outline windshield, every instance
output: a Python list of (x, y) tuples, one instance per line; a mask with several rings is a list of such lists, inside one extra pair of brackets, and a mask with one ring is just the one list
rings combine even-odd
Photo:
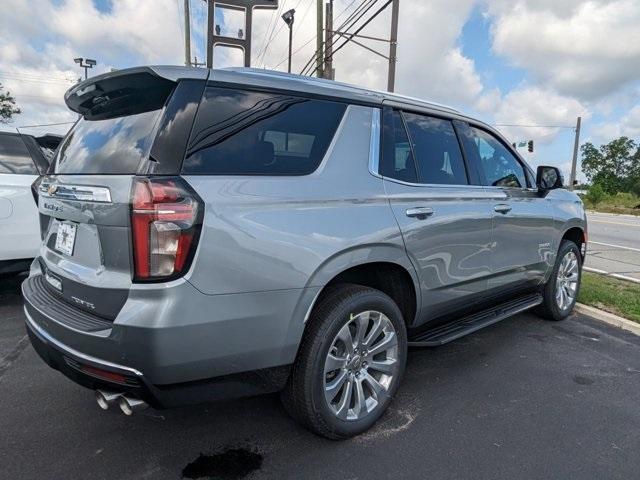
[(153, 138), (152, 133), (162, 110), (158, 109), (133, 115), (107, 119), (89, 121), (82, 118), (77, 122), (62, 143), (56, 155), (52, 174), (133, 174), (137, 172), (142, 160), (146, 158), (149, 152)]

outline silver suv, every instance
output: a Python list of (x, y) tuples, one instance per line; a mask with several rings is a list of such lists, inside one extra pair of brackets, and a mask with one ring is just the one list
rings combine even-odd
[(385, 412), (400, 385), (409, 346), (438, 346), (535, 306), (546, 319), (561, 320), (572, 311), (578, 292), (586, 242), (586, 216), (579, 197), (563, 189), (559, 170), (540, 166), (536, 175), (492, 127), (444, 106), (328, 81), (250, 69), (209, 70), (172, 67), (143, 67), (100, 75), (71, 88), (64, 97), (69, 108), (82, 116), (58, 148), (51, 170), (37, 186), (43, 244), (23, 288), (28, 332), (37, 351), (47, 363), (80, 384), (94, 390), (102, 409), (116, 403), (127, 414), (149, 405), (157, 408), (282, 390), (287, 411), (312, 431), (330, 438), (345, 438), (367, 430)]

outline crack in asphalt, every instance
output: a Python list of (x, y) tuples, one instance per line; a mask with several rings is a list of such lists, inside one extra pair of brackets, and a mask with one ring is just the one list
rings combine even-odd
[(11, 352), (1, 359), (0, 360), (0, 381), (3, 376), (10, 367), (19, 357), (29, 344), (29, 337), (25, 334), (18, 342)]

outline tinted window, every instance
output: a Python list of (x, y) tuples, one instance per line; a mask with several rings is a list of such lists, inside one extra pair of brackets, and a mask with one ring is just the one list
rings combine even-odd
[(183, 173), (229, 175), (302, 175), (312, 173), (321, 162), (335, 133), (346, 108), (345, 104), (285, 95), (253, 92), (212, 87), (208, 87), (199, 109), (183, 168)]
[(418, 183), (412, 151), (404, 124), (399, 111), (392, 111), (385, 120), (385, 129), (390, 129), (385, 134), (385, 158), (382, 167), (382, 175), (388, 177), (407, 182), (414, 183)]
[(472, 140), (470, 147), (473, 150), (469, 154), (474, 156), (479, 164), (481, 174), (484, 178), (484, 185), (493, 186), (523, 188), (527, 186), (524, 168), (511, 152), (495, 137), (487, 132), (473, 127), (471, 127)]
[(127, 116), (90, 121), (81, 118), (73, 127), (61, 144), (55, 157), (54, 174), (130, 174), (137, 172), (142, 159), (146, 157), (150, 149), (155, 124), (160, 115), (161, 109)]
[(420, 182), (427, 184), (441, 184), (464, 185), (468, 184), (465, 166), (455, 131), (450, 121), (427, 116), (410, 113), (404, 113), (405, 119), (413, 145), (419, 172)]
[(24, 143), (19, 135), (0, 135), (0, 173), (17, 174), (24, 174), (37, 175), (38, 172)]

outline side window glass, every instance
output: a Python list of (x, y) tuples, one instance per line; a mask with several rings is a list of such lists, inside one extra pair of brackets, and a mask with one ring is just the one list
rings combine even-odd
[(476, 151), (478, 161), (481, 172), (485, 180), (485, 185), (514, 188), (525, 188), (527, 185), (524, 168), (511, 152), (497, 139), (492, 135), (482, 130), (471, 127), (473, 138), (472, 146)]
[(17, 135), (9, 135), (0, 135), (0, 173), (13, 174), (20, 174), (37, 175), (38, 172), (26, 147), (22, 139)]
[(238, 90), (210, 86), (206, 88), (196, 119), (183, 168), (183, 173), (214, 175), (306, 175), (312, 173), (322, 161), (335, 134), (346, 109), (346, 104), (286, 95)]
[(420, 178), (420, 183), (431, 184), (466, 185), (468, 184), (465, 166), (456, 134), (451, 121), (412, 113), (403, 113), (405, 118), (416, 156)]
[(391, 133), (388, 137), (390, 145), (385, 145), (385, 161), (381, 172), (383, 176), (411, 183), (418, 183), (414, 159), (412, 151), (404, 124), (399, 111), (393, 111), (390, 117), (392, 119), (386, 127), (391, 129)]

